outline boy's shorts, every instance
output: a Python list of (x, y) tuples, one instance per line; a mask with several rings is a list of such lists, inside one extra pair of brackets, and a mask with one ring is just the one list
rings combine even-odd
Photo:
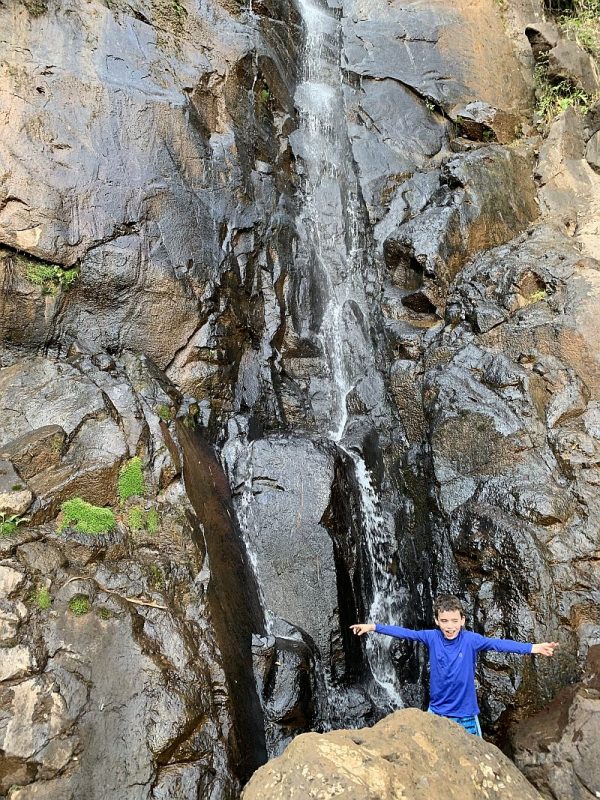
[[(471, 716), (460, 717), (445, 717), (460, 725), (469, 733), (482, 738), (482, 733), (479, 721), (479, 718), (476, 714)], [(428, 712), (436, 714), (433, 710), (429, 707)], [(435, 714), (438, 716), (445, 716), (443, 715)]]

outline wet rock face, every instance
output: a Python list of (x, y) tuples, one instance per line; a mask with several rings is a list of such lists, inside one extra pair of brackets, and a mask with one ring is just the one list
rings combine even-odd
[(598, 762), (598, 742), (600, 738), (600, 645), (593, 645), (589, 650), (583, 677), (580, 683), (562, 690), (545, 710), (516, 726), (511, 736), (511, 740), (517, 765), (530, 781), (547, 797), (557, 800), (573, 797), (592, 798), (597, 794), (600, 783), (600, 766)]
[[(485, 712), (497, 720), (517, 690), (517, 698), (533, 691), (540, 697), (576, 671), (576, 648), (585, 645), (590, 626), (598, 623), (593, 613), (585, 612), (586, 599), (598, 593), (591, 565), (596, 546), (596, 503), (589, 500), (595, 493), (597, 455), (591, 425), (598, 401), (597, 365), (593, 330), (582, 324), (597, 281), (599, 264), (583, 257), (565, 236), (544, 227), (474, 259), (457, 279), (448, 300), (449, 323), (426, 351), (423, 393), (428, 445), (433, 480), (430, 497), (439, 511), (439, 531), (446, 530), (454, 556), (442, 568), (443, 581), (463, 581), (473, 602), (477, 621), (489, 634), (529, 640), (549, 639), (564, 630), (563, 652), (554, 665), (543, 665), (536, 677), (521, 662), (512, 687), (489, 661), (482, 671)], [(582, 589), (573, 591), (573, 581)]]
[[(352, 298), (340, 320), (345, 331), (364, 331), (342, 343), (355, 362), (369, 362), (345, 400), (349, 416), (342, 447), (328, 440), (333, 376), (316, 334), (326, 306), (325, 288), (299, 244), (312, 238), (300, 220), (307, 178), (295, 99), (305, 32), (297, 5), (281, 0), (253, 0), (251, 11), (234, 2), (30, 0), (2, 5), (2, 111), (8, 131), (0, 143), (0, 513), (2, 517), (0, 584), (1, 792), (15, 784), (12, 798), (233, 798), (254, 768), (303, 730), (364, 725), (378, 717), (366, 690), (370, 677), (361, 643), (348, 635), (348, 625), (367, 616), (373, 589), (366, 560), (360, 491), (349, 453), (363, 457), (396, 549), (385, 561), (405, 606), (400, 623), (429, 627), (432, 593), (453, 589), (467, 599), (473, 628), (525, 640), (561, 637), (561, 655), (535, 668), (487, 659), (481, 669), (485, 721), (501, 737), (513, 717), (539, 707), (554, 689), (577, 676), (576, 650), (598, 637), (597, 502), (600, 427), (597, 293), (598, 124), (593, 111), (583, 123), (572, 110), (558, 119), (545, 143), (514, 142), (530, 115), (532, 58), (523, 56), (525, 18), (537, 4), (509, 2), (504, 18), (521, 36), (514, 51), (496, 1), (418, 4), (373, 0), (327, 4), (341, 26), (326, 48), (341, 66), (339, 119), (350, 182), (325, 199), (313, 219), (337, 220), (331, 209), (352, 193), (364, 263), (365, 309)], [(61, 504), (75, 496), (115, 511), (116, 530), (94, 535), (55, 528)], [(390, 655), (407, 702), (423, 702), (422, 668), (412, 647)], [(141, 457), (147, 489), (143, 502), (118, 496), (120, 470), (134, 456)], [(540, 30), (533, 48), (561, 51), (555, 35)], [(387, 761), (382, 779), (397, 780)]]
[[(1, 449), (8, 465), (34, 499), (28, 511), (31, 521), (3, 534), (0, 543), (0, 692), (2, 700), (0, 791), (19, 797), (176, 798), (187, 783), (207, 797), (237, 797), (241, 770), (248, 756), (237, 727), (244, 724), (228, 703), (230, 677), (207, 619), (219, 617), (210, 597), (211, 569), (195, 531), (199, 523), (184, 493), (175, 435), (160, 417), (174, 416), (181, 398), (144, 358), (126, 356), (117, 364), (109, 361), (103, 370), (88, 358), (71, 364), (38, 357), (3, 370)], [(116, 510), (115, 528), (104, 533), (79, 533), (72, 524), (60, 533), (55, 520), (61, 502), (76, 496)], [(129, 499), (119, 482), (130, 455), (142, 454), (144, 485)], [(250, 697), (255, 688), (251, 682), (245, 691)], [(14, 413), (16, 399), (22, 412)]]
[(276, 800), (302, 796), (318, 791), (320, 797), (331, 798), (341, 795), (356, 800), (381, 798), (385, 800), (405, 796), (421, 800), (437, 797), (476, 799), (495, 796), (522, 800), (536, 800), (540, 796), (510, 761), (493, 746), (476, 737), (468, 735), (453, 722), (413, 709), (396, 712), (370, 729), (331, 732), (323, 735), (307, 734), (300, 736), (288, 747), (283, 755), (263, 767), (255, 774), (242, 794), (243, 800)]

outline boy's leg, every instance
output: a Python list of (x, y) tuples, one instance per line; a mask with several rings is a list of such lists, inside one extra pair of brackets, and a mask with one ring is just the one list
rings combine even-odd
[(482, 733), (480, 725), (478, 716), (474, 715), (461, 718), (451, 718), (460, 725), (469, 733), (476, 736), (482, 738)]
[[(469, 733), (477, 736), (483, 739), (478, 715), (459, 718), (455, 717), (445, 717), (457, 723)], [(438, 716), (443, 716), (435, 712), (429, 707), (427, 712), (435, 714)]]

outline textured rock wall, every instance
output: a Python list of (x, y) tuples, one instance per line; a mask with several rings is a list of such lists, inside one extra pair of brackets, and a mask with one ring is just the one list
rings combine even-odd
[[(531, 126), (533, 57), (523, 30), (542, 15), (537, 3), (348, 1), (326, 4), (340, 22), (339, 51), (349, 169), (357, 178), (366, 307), (351, 312), (364, 323), (375, 357), (347, 398), (348, 420), (341, 446), (331, 441), (322, 398), (330, 395), (332, 377), (317, 335), (325, 300), (301, 250), (309, 238), (300, 215), (306, 184), (295, 99), (305, 32), (296, 5), (280, 0), (240, 2), (30, 0), (0, 5), (2, 63), (0, 81), (0, 341), (0, 494), (2, 521), (0, 690), (3, 696), (0, 786), (14, 798), (99, 796), (152, 798), (235, 797), (251, 770), (302, 730), (366, 724), (379, 716), (363, 645), (347, 636), (347, 625), (368, 613), (373, 589), (365, 544), (364, 506), (351, 453), (364, 460), (395, 549), (384, 566), (398, 589), (401, 623), (430, 626), (432, 593), (454, 589), (467, 599), (473, 628), (520, 639), (561, 638), (561, 654), (549, 665), (487, 656), (480, 674), (487, 730), (503, 735), (514, 716), (539, 708), (557, 688), (576, 677), (587, 647), (597, 641), (598, 326), (595, 308), (598, 280), (598, 113), (561, 115), (543, 142)], [(104, 538), (56, 530), (62, 503), (76, 496), (116, 511), (117, 528)], [(389, 654), (406, 703), (425, 701), (422, 655), (398, 642)], [(117, 486), (122, 465), (139, 455), (146, 480), (144, 498), (121, 504)], [(77, 617), (68, 604), (81, 595), (91, 610)], [(40, 588), (48, 591), (50, 607), (40, 608)], [(147, 521), (154, 510), (160, 523), (152, 534)]]

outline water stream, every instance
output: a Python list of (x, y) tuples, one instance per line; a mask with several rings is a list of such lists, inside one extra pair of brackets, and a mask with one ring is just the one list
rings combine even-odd
[[(363, 539), (372, 595), (369, 618), (382, 623), (397, 621), (403, 603), (398, 582), (390, 567), (395, 549), (394, 520), (384, 515), (371, 476), (361, 455), (356, 449), (344, 446), (343, 438), (348, 418), (347, 399), (359, 381), (375, 370), (375, 356), (370, 334), (369, 305), (365, 290), (367, 241), (364, 229), (364, 217), (347, 129), (340, 58), (341, 46), (341, 27), (334, 10), (315, 0), (297, 0), (305, 26), (306, 38), (303, 56), (303, 78), (297, 89), (295, 99), (300, 121), (294, 144), (304, 167), (304, 202), (298, 225), (299, 233), (310, 252), (313, 276), (323, 299), (323, 311), (318, 336), (328, 366), (330, 391), (324, 411), (329, 422), (329, 437), (353, 460), (361, 507)], [(374, 682), (373, 688), (379, 704), (391, 708), (403, 705), (389, 651), (392, 641), (388, 637), (368, 636), (367, 655)]]

